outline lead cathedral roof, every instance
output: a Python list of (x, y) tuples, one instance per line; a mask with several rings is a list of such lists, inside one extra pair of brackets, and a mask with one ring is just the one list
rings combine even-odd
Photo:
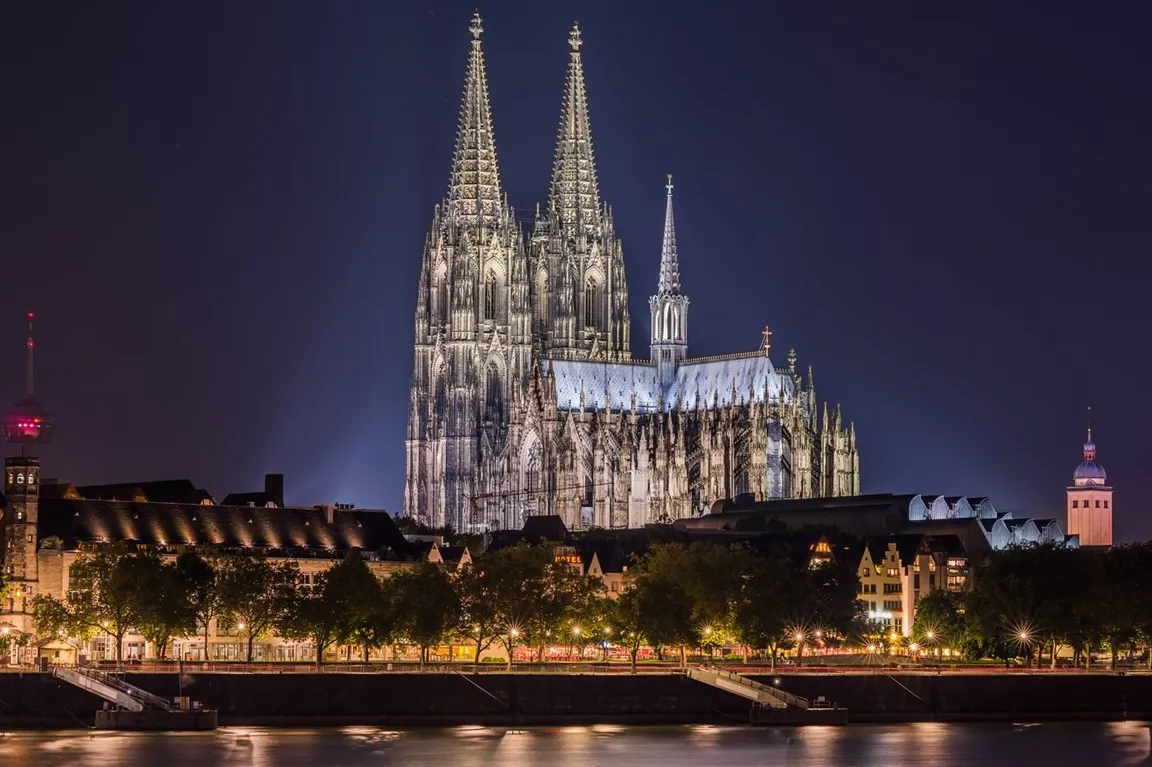
[(656, 365), (649, 362), (615, 363), (581, 360), (552, 360), (547, 362), (555, 378), (557, 405), (561, 410), (587, 408), (595, 410), (628, 410), (635, 395), (637, 411), (650, 412), (673, 409), (679, 400), (682, 410), (704, 410), (716, 405), (746, 404), (750, 394), (755, 401), (778, 399), (786, 401), (792, 397), (793, 385), (791, 376), (779, 374), (765, 354), (757, 353), (684, 361), (665, 387), (661, 388)]

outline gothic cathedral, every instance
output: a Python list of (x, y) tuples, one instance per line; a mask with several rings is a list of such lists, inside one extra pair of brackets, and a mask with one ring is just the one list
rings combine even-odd
[(570, 529), (632, 527), (701, 513), (717, 500), (748, 492), (765, 499), (859, 494), (859, 463), (854, 427), (817, 403), (810, 368), (805, 382), (797, 372), (795, 351), (788, 351), (786, 368), (773, 366), (769, 329), (756, 352), (689, 358), (687, 342), (689, 300), (680, 283), (670, 177), (656, 295), (651, 296), (651, 360), (633, 359), (625, 263), (610, 207), (601, 201), (591, 139), (578, 29), (574, 26), (549, 198), (529, 233), (523, 232), (500, 186), (479, 15), (472, 19), (472, 37), (448, 193), (435, 208), (423, 255), (415, 316), (415, 351), (406, 440), (404, 513), (431, 525), (466, 531), (517, 528), (528, 514), (559, 514)]

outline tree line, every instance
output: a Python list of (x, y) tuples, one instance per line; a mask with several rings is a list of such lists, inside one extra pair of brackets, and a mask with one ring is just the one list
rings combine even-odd
[(296, 562), (253, 556), (219, 556), (190, 549), (173, 558), (161, 557), (156, 551), (122, 544), (104, 545), (81, 554), (69, 569), (69, 592), (62, 598), (42, 594), (33, 600), (33, 615), (39, 636), (89, 640), (104, 634), (116, 644), (116, 661), (121, 663), (125, 636), (135, 630), (151, 643), (160, 659), (167, 657), (174, 639), (203, 636), (206, 648), (211, 620), (246, 643), (246, 660), (253, 660), (255, 643), (272, 635), (311, 643), (318, 664), (332, 646), (354, 647), (366, 663), (372, 650), (399, 644), (415, 646), (423, 665), (431, 649), (449, 643), (471, 645), (478, 659), (492, 646), (502, 650), (509, 666), (515, 649), (528, 649), (541, 662), (547, 647), (568, 645), (582, 657), (589, 646), (611, 645), (627, 649), (634, 667), (642, 647), (651, 647), (663, 658), (670, 652), (684, 662), (688, 649), (741, 646), (776, 658), (781, 649), (847, 641), (860, 631), (863, 613), (854, 568), (831, 563), (812, 568), (789, 559), (763, 559), (744, 548), (695, 543), (656, 543), (627, 569), (619, 598), (610, 598), (602, 579), (554, 556), (552, 546), (522, 544), (486, 551), (456, 573), (425, 562), (380, 579), (356, 551), (324, 571), (304, 578)]
[(935, 592), (919, 600), (911, 641), (924, 649), (934, 643), (953, 648), (966, 659), (995, 658), (1008, 663), (1017, 658), (1029, 664), (1056, 666), (1058, 657), (1068, 656), (1074, 665), (1089, 665), (1093, 655), (1107, 653), (1109, 665), (1114, 668), (1119, 660), (1138, 652), (1146, 652), (1152, 669), (1152, 568), (1152, 542), (1101, 549), (1073, 549), (1058, 545), (1020, 547), (994, 552), (975, 570), (973, 588), (966, 592)]

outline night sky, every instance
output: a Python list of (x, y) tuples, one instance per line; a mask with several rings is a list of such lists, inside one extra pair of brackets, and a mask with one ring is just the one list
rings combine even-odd
[[(1117, 490), (1117, 533), (1121, 540), (1152, 536), (1148, 458), (1148, 289), (1152, 248), (1148, 4), (1012, 3), (627, 3), (615, 2), (493, 2), (480, 7), (504, 189), (525, 218), (546, 196), (572, 20), (580, 21), (601, 192), (613, 207), (629, 270), (636, 354), (647, 352), (647, 299), (657, 280), (665, 173), (674, 172), (683, 284), (691, 299), (690, 354), (755, 349), (764, 325), (772, 326), (778, 365), (791, 345), (815, 370), (817, 390), (857, 423), (864, 490), (990, 495), (1002, 510), (1061, 510), (1092, 406), (1099, 456)], [(415, 296), (423, 240), (447, 183), (474, 2), (39, 2), (0, 5), (0, 401), (16, 401), (23, 386), (23, 315), (38, 313), (38, 392), (59, 419), (55, 442), (44, 451), (45, 475), (80, 483), (188, 477), (217, 495), (260, 488), (264, 471), (284, 472), (289, 501), (400, 508)]]

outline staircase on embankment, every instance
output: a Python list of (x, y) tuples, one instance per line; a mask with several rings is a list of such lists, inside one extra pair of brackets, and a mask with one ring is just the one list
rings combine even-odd
[(830, 704), (821, 697), (813, 701), (761, 683), (725, 669), (691, 666), (685, 672), (690, 679), (739, 696), (751, 701), (753, 705), (749, 713), (749, 721), (753, 724), (843, 724), (847, 722), (847, 710)]
[(80, 666), (72, 668), (57, 666), (52, 669), (53, 676), (106, 700), (126, 710), (137, 713), (149, 709), (167, 712), (173, 712), (173, 707), (166, 700), (133, 685), (114, 675), (92, 668)]

